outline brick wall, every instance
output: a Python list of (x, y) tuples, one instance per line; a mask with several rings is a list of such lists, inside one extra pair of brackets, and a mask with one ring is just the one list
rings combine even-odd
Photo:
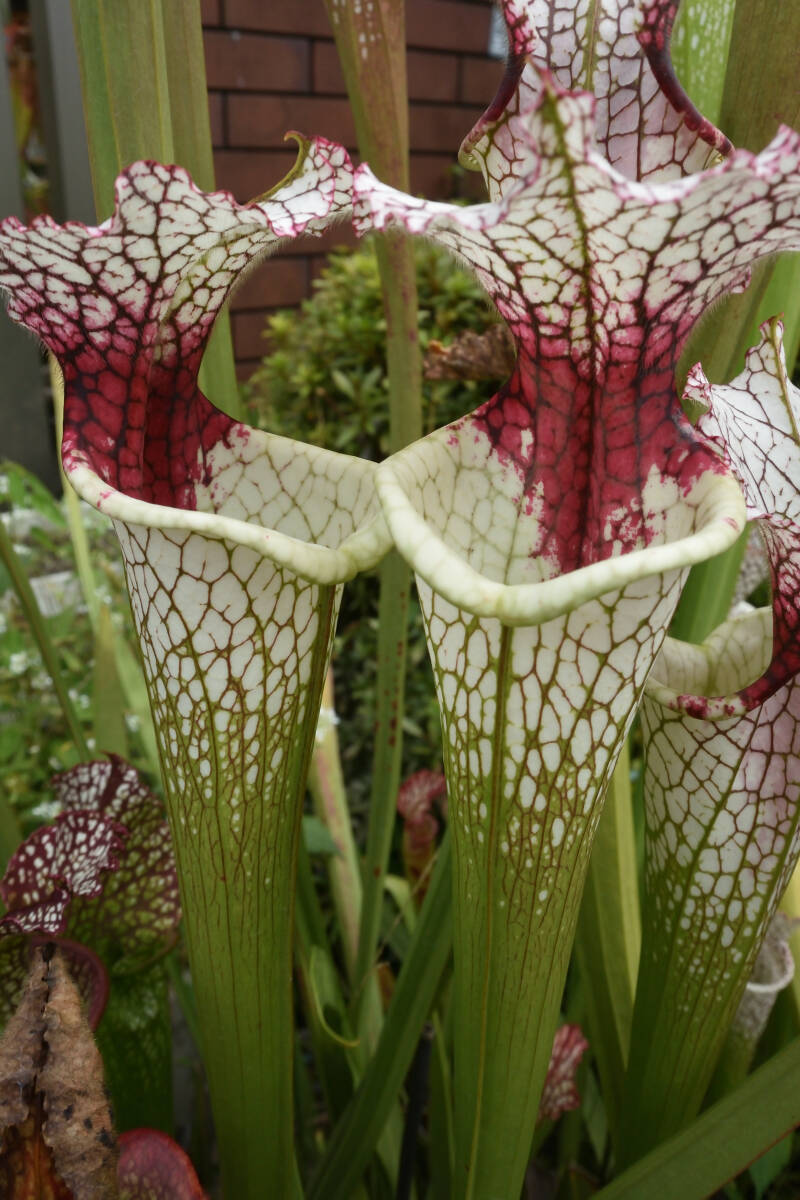
[[(210, 110), (217, 182), (243, 202), (268, 189), (288, 171), (296, 155), (282, 140), (286, 129), (294, 128), (340, 141), (355, 155), (354, 129), (323, 0), (202, 0)], [(482, 194), (481, 179), (457, 169), (457, 151), (461, 140), (493, 95), (501, 73), (500, 63), (487, 57), (491, 0), (406, 0), (412, 191), (437, 199)], [(300, 303), (329, 247), (353, 239), (341, 225), (331, 236), (313, 242), (303, 239), (272, 259), (243, 286), (232, 301), (233, 335), (239, 374), (246, 378), (266, 349), (262, 335), (266, 313), (276, 308)]]

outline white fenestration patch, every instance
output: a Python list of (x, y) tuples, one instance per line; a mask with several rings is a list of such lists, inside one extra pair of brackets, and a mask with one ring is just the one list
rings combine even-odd
[[(263, 867), (265, 848), (283, 845), (295, 816), (284, 807), (292, 791), (289, 781), (300, 769), (308, 713), (317, 707), (321, 697), (306, 692), (315, 661), (328, 656), (339, 596), (329, 608), (327, 592), (262, 559), (252, 550), (215, 542), (185, 531), (168, 532), (118, 524), (134, 615), (142, 646), (147, 680), (164, 761), (169, 805), (180, 827), (188, 831), (205, 861), (217, 861), (231, 879)], [(224, 892), (206, 903), (223, 905)], [(221, 553), (228, 566), (221, 573)], [(176, 582), (175, 562), (182, 564)]]
[[(663, 970), (665, 993), (681, 997), (681, 1010), (697, 1021), (710, 1021), (709, 1012), (743, 990), (762, 936), (791, 875), (800, 852), (800, 686), (786, 686), (750, 714), (725, 720), (691, 718), (658, 698), (664, 694), (734, 691), (758, 677), (769, 658), (771, 628), (768, 610), (741, 614), (720, 627), (702, 648), (668, 643), (647, 690), (641, 712), (646, 752), (646, 913), (644, 950), (655, 969)], [(689, 1036), (676, 1025), (670, 1035)]]
[[(507, 899), (505, 920), (529, 922), (528, 895), (533, 886), (549, 894), (559, 890), (564, 855), (571, 860), (586, 837), (590, 837), (600, 813), (600, 780), (607, 778), (623, 740), (640, 691), (679, 594), (679, 580), (674, 575), (636, 582), (621, 595), (613, 594), (539, 626), (509, 630), (507, 671), (497, 674), (503, 633), (499, 621), (469, 616), (418, 582), (443, 718), (451, 811), (466, 862), (481, 870), (490, 844), (486, 834), (491, 819), (495, 846), (503, 859), (501, 892)], [(490, 676), (496, 681), (487, 700), (476, 680)], [(621, 608), (628, 625), (622, 636), (616, 614)], [(488, 792), (494, 778), (501, 784), (495, 795)], [(650, 630), (646, 640), (637, 636), (643, 624)], [(610, 699), (599, 703), (598, 692)]]

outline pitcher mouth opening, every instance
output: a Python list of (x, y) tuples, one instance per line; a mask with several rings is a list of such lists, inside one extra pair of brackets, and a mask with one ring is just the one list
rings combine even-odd
[[(452, 604), (477, 616), (498, 618), (506, 625), (535, 625), (574, 610), (585, 602), (652, 575), (683, 569), (721, 553), (734, 543), (746, 524), (745, 504), (740, 488), (731, 473), (705, 471), (679, 502), (680, 509), (664, 510), (660, 539), (642, 548), (615, 554), (563, 574), (550, 574), (548, 564), (533, 564), (538, 577), (529, 582), (506, 582), (489, 562), (476, 562), (474, 547), (492, 546), (492, 529), (473, 541), (473, 548), (467, 553), (454, 533), (453, 506), (435, 510), (424, 489), (434, 475), (418, 454), (425, 443), (434, 448), (433, 435), (383, 462), (376, 470), (376, 489), (391, 535), (399, 552), (425, 582)], [(472, 513), (464, 517), (462, 500), (459, 519), (468, 525)]]
[[(81, 497), (114, 520), (154, 529), (187, 531), (246, 547), (309, 580), (322, 585), (341, 584), (361, 571), (373, 568), (389, 549), (392, 541), (374, 495), (374, 464), (241, 426), (231, 427), (234, 434), (240, 429), (252, 453), (251, 464), (268, 453), (280, 456), (284, 471), (302, 468), (310, 480), (311, 500), (301, 502), (280, 487), (280, 471), (273, 471), (274, 495), (271, 502), (264, 497), (262, 509), (248, 513), (241, 506), (218, 494), (212, 502), (210, 493), (223, 487), (219, 475), (211, 477), (206, 498), (200, 488), (197, 508), (178, 508), (138, 499), (105, 483), (79, 455), (65, 466), (68, 479)], [(236, 462), (244, 473), (250, 462)], [(248, 479), (249, 491), (256, 492), (256, 485)], [(221, 450), (231, 453), (227, 442)]]
[(701, 719), (716, 721), (740, 717), (748, 710), (738, 695), (763, 677), (769, 668), (773, 647), (773, 611), (771, 607), (740, 610), (719, 626), (699, 645), (666, 638), (661, 653), (654, 666), (645, 688), (647, 698), (663, 707)]

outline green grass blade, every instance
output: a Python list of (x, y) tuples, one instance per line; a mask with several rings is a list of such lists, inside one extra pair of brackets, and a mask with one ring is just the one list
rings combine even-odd
[(174, 158), (164, 32), (159, 6), (152, 0), (73, 0), (72, 9), (81, 75), (95, 201), (99, 219), (105, 219), (113, 209), (113, 183), (120, 169), (134, 160), (147, 157), (170, 163)]
[(97, 753), (116, 753), (127, 760), (129, 756), (128, 740), (124, 716), (125, 699), (117, 668), (117, 662), (114, 645), (116, 638), (109, 607), (105, 603), (99, 608), (94, 640), (93, 706), (94, 736)]
[(666, 1141), (597, 1194), (597, 1200), (679, 1200), (712, 1195), (800, 1123), (800, 1038), (751, 1075), (736, 1091), (710, 1108), (682, 1132)]
[(430, 1012), (451, 952), (451, 854), (449, 836), (441, 846), (431, 882), (385, 1021), (379, 1043), (355, 1095), (334, 1132), (323, 1159), (309, 1189), (309, 1200), (350, 1200), (396, 1102), (396, 1097), (415, 1052), (422, 1027)]

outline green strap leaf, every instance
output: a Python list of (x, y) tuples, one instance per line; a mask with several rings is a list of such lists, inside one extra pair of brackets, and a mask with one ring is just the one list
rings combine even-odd
[(597, 1194), (597, 1200), (651, 1200), (655, 1195), (661, 1200), (685, 1200), (689, 1196), (710, 1196), (789, 1132), (800, 1124), (800, 1038), (752, 1074), (735, 1092), (713, 1106), (681, 1133), (669, 1139)]
[(354, 1098), (336, 1127), (323, 1159), (308, 1191), (309, 1200), (350, 1200), (395, 1104), (397, 1094), (413, 1057), (423, 1025), (429, 1014), (451, 952), (451, 851), (447, 835), (440, 848), (431, 883), (388, 1011), (379, 1042)]
[(133, 4), (130, 0), (73, 0), (73, 19), (79, 58), (90, 159), (98, 218), (105, 219), (113, 208), (114, 182), (122, 167), (133, 161), (147, 157), (170, 163), (175, 159), (164, 31), (159, 5), (150, 0)]
[(107, 604), (102, 604), (98, 609), (94, 641), (93, 707), (94, 713), (94, 733), (95, 745), (101, 753), (112, 753), (128, 758), (128, 742), (124, 715), (125, 709), (125, 699), (118, 671), (114, 644), (116, 639), (110, 610)]
[[(345, 1049), (355, 1049), (358, 1045), (360, 1040), (342, 1032), (347, 1018), (343, 1008), (338, 1010), (332, 1007), (331, 983), (336, 974), (331, 960), (319, 946), (311, 946), (308, 974), (312, 998), (319, 1023), (327, 1036)], [(335, 1028), (331, 1023), (332, 1018), (340, 1028)]]

